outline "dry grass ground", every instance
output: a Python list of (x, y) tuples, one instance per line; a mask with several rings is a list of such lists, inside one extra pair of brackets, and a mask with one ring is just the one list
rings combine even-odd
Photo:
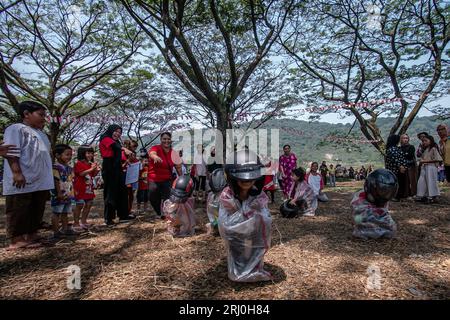
[[(352, 192), (360, 188), (360, 183), (340, 183), (329, 193), (330, 202), (320, 204), (317, 217), (286, 220), (279, 216), (276, 205), (272, 206), (273, 220), (272, 246), (265, 258), (266, 268), (274, 274), (274, 282), (251, 284), (240, 284), (229, 281), (227, 277), (226, 252), (221, 238), (207, 235), (204, 224), (208, 221), (203, 206), (197, 209), (199, 227), (195, 237), (176, 239), (167, 234), (164, 221), (142, 217), (131, 223), (118, 225), (112, 228), (99, 228), (72, 241), (65, 240), (52, 247), (11, 252), (6, 251), (3, 201), (0, 205), (0, 299), (7, 299), (450, 299), (450, 192), (446, 189), (439, 204), (425, 205), (412, 202), (391, 203), (391, 212), (399, 227), (398, 238), (393, 240), (367, 241), (351, 239), (352, 222), (349, 207)], [(66, 288), (67, 267), (74, 264), (81, 267), (82, 290), (70, 290)], [(369, 266), (379, 267), (381, 274), (381, 289), (366, 289)], [(97, 223), (101, 223), (102, 201), (96, 201), (93, 211)]]

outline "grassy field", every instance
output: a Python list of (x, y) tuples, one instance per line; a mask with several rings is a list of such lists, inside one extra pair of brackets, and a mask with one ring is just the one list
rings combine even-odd
[[(132, 223), (119, 224), (112, 228), (97, 227), (75, 239), (64, 239), (52, 247), (8, 252), (5, 248), (4, 207), (1, 201), (0, 230), (0, 299), (265, 299), (450, 299), (450, 191), (445, 188), (439, 203), (430, 205), (418, 204), (411, 201), (391, 203), (390, 211), (399, 228), (397, 239), (374, 241), (365, 241), (352, 238), (352, 220), (349, 204), (352, 193), (362, 187), (362, 182), (342, 182), (335, 188), (326, 188), (330, 201), (320, 204), (316, 217), (304, 217), (288, 220), (281, 218), (277, 211), (280, 201), (278, 194), (277, 204), (270, 207), (273, 217), (272, 240), (271, 248), (265, 256), (265, 266), (274, 276), (273, 282), (248, 284), (234, 283), (228, 280), (225, 247), (220, 237), (207, 235), (205, 225), (207, 219), (204, 206), (197, 206), (198, 228), (195, 236), (187, 238), (174, 238), (168, 234), (164, 221), (154, 219), (149, 215), (140, 217)], [(69, 265), (78, 265), (81, 269), (81, 290), (69, 290), (66, 285)], [(381, 277), (380, 287), (370, 289), (367, 285), (370, 268), (379, 268)], [(93, 211), (94, 222), (101, 224), (102, 203), (97, 199)]]

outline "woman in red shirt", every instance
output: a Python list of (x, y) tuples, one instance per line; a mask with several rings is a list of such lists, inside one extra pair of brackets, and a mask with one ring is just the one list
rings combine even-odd
[[(94, 149), (89, 146), (79, 146), (77, 153), (77, 161), (74, 167), (74, 189), (76, 206), (73, 211), (74, 217), (74, 229), (78, 231), (87, 230), (90, 225), (87, 223), (87, 219), (92, 206), (93, 200), (95, 197), (93, 180), (101, 168), (97, 163), (93, 162), (94, 156)], [(81, 225), (80, 222), (80, 212), (81, 214)]]
[(165, 132), (161, 134), (160, 139), (161, 143), (152, 147), (149, 152), (149, 167), (148, 171), (149, 187), (149, 199), (153, 208), (159, 217), (161, 217), (161, 205), (165, 200), (169, 198), (171, 186), (173, 179), (172, 173), (174, 166), (179, 176), (181, 173), (181, 160), (178, 153), (172, 149), (171, 132)]
[(126, 175), (122, 167), (122, 151), (129, 155), (132, 152), (122, 147), (120, 140), (122, 129), (120, 126), (114, 124), (109, 126), (104, 134), (100, 138), (99, 148), (103, 160), (102, 173), (102, 177), (104, 181), (104, 216), (106, 225), (112, 225), (117, 214), (119, 217), (120, 221), (128, 221), (135, 218), (134, 216), (128, 214), (128, 197), (127, 188), (125, 184), (125, 179)]

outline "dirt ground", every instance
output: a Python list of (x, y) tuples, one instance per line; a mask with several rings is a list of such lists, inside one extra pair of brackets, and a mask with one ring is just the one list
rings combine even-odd
[[(0, 199), (0, 299), (243, 299), (450, 299), (450, 191), (446, 188), (439, 203), (430, 205), (419, 204), (409, 201), (391, 204), (390, 211), (399, 228), (397, 239), (377, 241), (373, 240), (365, 241), (351, 238), (352, 220), (349, 207), (352, 192), (362, 187), (360, 182), (338, 183), (338, 187), (326, 190), (331, 202), (320, 204), (316, 217), (302, 217), (288, 220), (281, 218), (277, 211), (279, 204), (271, 206), (273, 218), (272, 246), (265, 258), (266, 268), (275, 276), (272, 282), (249, 284), (234, 283), (228, 280), (225, 247), (220, 237), (207, 235), (204, 225), (207, 221), (204, 207), (199, 206), (197, 210), (199, 228), (195, 236), (188, 238), (174, 238), (166, 232), (165, 222), (144, 216), (131, 223), (118, 225), (112, 228), (98, 228), (75, 239), (62, 241), (53, 247), (10, 252), (5, 249), (4, 199)], [(81, 290), (69, 290), (66, 284), (69, 273), (67, 269), (69, 265), (78, 265), (81, 269)], [(98, 200), (93, 209), (94, 222), (101, 224), (102, 203)], [(367, 287), (368, 282), (373, 284), (370, 270), (380, 270), (379, 286)]]

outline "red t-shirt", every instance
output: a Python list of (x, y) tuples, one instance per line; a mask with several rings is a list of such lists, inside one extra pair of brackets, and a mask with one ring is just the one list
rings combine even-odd
[(84, 176), (79, 175), (83, 172), (90, 169), (91, 165), (84, 161), (76, 161), (74, 168), (75, 179), (74, 177), (74, 191), (76, 200), (90, 200), (95, 198), (93, 179), (98, 172), (94, 171)]
[(148, 166), (146, 166), (140, 170), (139, 177), (139, 183), (138, 190), (147, 190), (149, 189), (148, 178)]
[(113, 150), (111, 146), (111, 145), (115, 143), (116, 141), (109, 137), (106, 137), (102, 139), (99, 144), (99, 149), (102, 157), (105, 158), (109, 158), (114, 156)]
[(170, 149), (168, 153), (165, 153), (161, 145), (156, 145), (150, 149), (149, 153), (155, 151), (160, 158), (162, 159), (162, 163), (154, 163), (153, 159), (149, 158), (149, 174), (148, 172), (149, 181), (158, 182), (168, 181), (172, 179), (172, 171), (174, 167), (174, 163), (179, 164), (181, 163), (181, 159), (179, 158), (179, 154), (172, 149)]

